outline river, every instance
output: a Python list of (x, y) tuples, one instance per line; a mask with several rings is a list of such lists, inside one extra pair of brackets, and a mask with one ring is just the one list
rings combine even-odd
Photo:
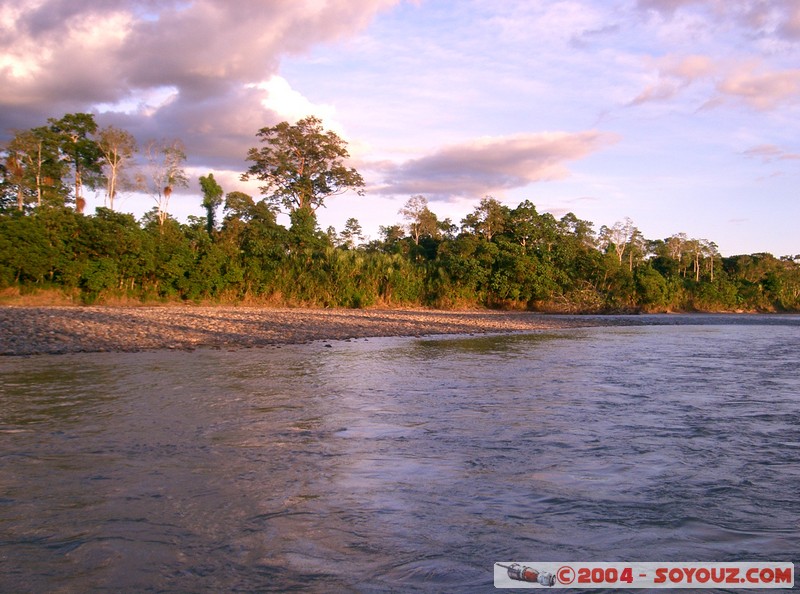
[(349, 340), (234, 351), (111, 353), (0, 358), (0, 592), (492, 592), (495, 561), (795, 561), (800, 544), (800, 316), (632, 316), (597, 326), (512, 335)]

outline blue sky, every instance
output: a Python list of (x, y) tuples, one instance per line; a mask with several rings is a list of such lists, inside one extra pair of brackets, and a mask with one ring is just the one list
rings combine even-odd
[[(457, 223), (487, 194), (513, 207), (526, 199), (558, 217), (570, 211), (600, 227), (630, 217), (648, 239), (664, 238), (677, 233), (715, 241), (724, 255), (767, 251), (777, 255), (800, 254), (800, 235), (795, 230), (800, 211), (800, 3), (795, 0), (418, 0), (338, 0), (295, 2), (198, 0), (191, 2), (112, 0), (92, 6), (80, 0), (48, 0), (44, 2), (0, 2), (0, 21), (16, 34), (3, 36), (5, 58), (0, 58), (2, 129), (32, 127), (66, 112), (103, 108), (98, 120), (130, 128), (140, 140), (166, 136), (183, 138), (194, 177), (213, 171), (226, 190), (246, 189), (237, 178), (246, 168), (244, 157), (260, 127), (313, 114), (348, 140), (354, 164), (368, 181), (367, 195), (334, 197), (318, 214), (320, 226), (342, 229), (348, 217), (357, 217), (368, 234), (377, 239), (379, 226), (402, 222), (397, 212), (412, 194), (426, 195), (434, 212)], [(202, 212), (196, 183), (189, 194), (173, 197), (171, 207), (178, 219)], [(130, 195), (119, 207), (139, 215), (153, 206), (146, 196)], [(80, 69), (80, 58), (93, 60), (91, 72)], [(59, 54), (42, 54), (52, 46)]]

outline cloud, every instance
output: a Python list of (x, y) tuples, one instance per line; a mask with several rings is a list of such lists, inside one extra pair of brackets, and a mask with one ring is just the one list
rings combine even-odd
[(712, 60), (708, 56), (700, 55), (691, 55), (679, 58), (670, 57), (662, 62), (662, 71), (665, 75), (674, 77), (687, 82), (691, 82), (695, 80), (706, 76), (714, 71), (714, 65)]
[(344, 133), (342, 125), (336, 121), (336, 111), (334, 106), (314, 104), (300, 93), (292, 88), (288, 81), (281, 76), (273, 75), (270, 79), (262, 83), (253, 85), (253, 87), (265, 91), (266, 95), (261, 104), (287, 121), (294, 122), (311, 115), (317, 116), (325, 122), (326, 129), (335, 131), (340, 135)]
[(774, 108), (781, 104), (795, 100), (800, 96), (800, 69), (768, 72), (760, 71), (754, 63), (737, 68), (717, 84), (717, 91), (721, 96), (741, 101), (758, 110), (766, 110)]
[(620, 25), (612, 24), (595, 29), (591, 29), (583, 31), (575, 35), (571, 40), (571, 45), (577, 48), (582, 49), (590, 48), (593, 43), (618, 34), (622, 31)]
[[(190, 2), (175, 0), (21, 0), (0, 3), (0, 134), (43, 124), (49, 118), (102, 105), (102, 121), (125, 122), (141, 142), (152, 137), (176, 136), (184, 139), (189, 157), (228, 160), (238, 153), (240, 162), (257, 129), (278, 122), (280, 116), (262, 102), (270, 98), (268, 90), (246, 87), (272, 79), (283, 56), (302, 53), (314, 46), (354, 34), (368, 24), (379, 10), (392, 6), (401, 0), (330, 0), (323, 2), (243, 0), (194, 0)], [(143, 97), (158, 96), (165, 88), (172, 94), (169, 101), (154, 105), (141, 102)]]
[(752, 60), (745, 63), (717, 63), (708, 56), (695, 55), (682, 57), (669, 56), (656, 60), (647, 60), (654, 65), (657, 72), (654, 80), (645, 87), (628, 105), (637, 106), (652, 102), (661, 102), (673, 99), (694, 83), (701, 81), (713, 81), (707, 101), (702, 105), (703, 109), (715, 108), (731, 102), (744, 104), (758, 110), (770, 110), (800, 98), (800, 69), (794, 69), (778, 71), (766, 71), (760, 62)]
[(650, 13), (656, 13), (671, 20), (681, 10), (697, 9), (694, 12), (707, 12), (713, 16), (708, 26), (719, 26), (725, 21), (733, 23), (758, 36), (773, 37), (792, 42), (800, 40), (800, 4), (795, 0), (637, 0), (636, 5), (638, 9)]
[(700, 5), (708, 3), (708, 0), (637, 0), (637, 5), (640, 9), (656, 11), (663, 14), (670, 15), (680, 8), (687, 6), (700, 4)]
[(617, 141), (616, 135), (594, 131), (576, 133), (552, 132), (523, 134), (501, 137), (484, 138), (443, 148), (429, 155), (397, 165), (384, 163), (380, 166), (384, 179), (383, 184), (372, 191), (383, 194), (423, 194), (432, 199), (481, 196), (494, 191), (523, 187), (533, 182), (565, 178), (569, 173), (564, 163), (582, 158)]
[(764, 163), (769, 163), (782, 160), (800, 160), (800, 154), (790, 152), (773, 144), (762, 144), (747, 149), (742, 154), (750, 158), (759, 159)]
[(548, 45), (579, 40), (585, 35), (591, 37), (594, 32), (601, 35), (611, 32), (613, 25), (607, 25), (603, 12), (594, 3), (568, 0), (559, 2), (511, 2), (499, 3), (494, 0), (479, 0), (476, 4), (491, 7), (493, 15), (488, 24), (497, 33), (497, 37), (505, 42), (511, 41), (528, 44), (532, 38), (545, 41)]
[(800, 7), (796, 0), (750, 0), (750, 2), (721, 4), (734, 16), (740, 25), (761, 36), (773, 36), (784, 41), (793, 42), (800, 40)]
[(649, 85), (638, 95), (627, 104), (630, 106), (637, 106), (652, 102), (666, 101), (676, 96), (680, 91), (683, 85), (677, 84), (671, 81), (660, 80)]
[(794, 41), (800, 40), (800, 6), (794, 1), (789, 9), (788, 7), (786, 17), (780, 25), (778, 29), (779, 33), (785, 38)]
[(630, 107), (657, 101), (665, 101), (673, 98), (692, 83), (713, 73), (715, 68), (713, 61), (708, 56), (700, 55), (680, 56), (669, 56), (653, 61), (655, 67), (657, 71), (656, 80), (647, 86), (639, 95), (629, 102)]

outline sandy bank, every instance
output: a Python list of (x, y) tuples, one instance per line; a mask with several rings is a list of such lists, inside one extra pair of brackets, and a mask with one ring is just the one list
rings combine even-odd
[(0, 307), (0, 355), (54, 354), (76, 352), (128, 351), (163, 349), (191, 349), (200, 347), (241, 348), (314, 341), (369, 337), (526, 331), (566, 326), (568, 322), (537, 314), (514, 312), (448, 312), (421, 310), (356, 310), (270, 309), (239, 307), (188, 307)]

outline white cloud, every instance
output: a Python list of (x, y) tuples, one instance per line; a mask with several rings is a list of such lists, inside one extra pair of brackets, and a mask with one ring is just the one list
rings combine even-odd
[(323, 120), (326, 128), (342, 133), (342, 125), (336, 121), (336, 110), (334, 106), (326, 104), (315, 104), (308, 99), (299, 92), (293, 89), (286, 79), (274, 74), (269, 80), (251, 86), (266, 91), (266, 96), (261, 102), (263, 106), (276, 114), (281, 118), (293, 123), (305, 117), (313, 115)]

